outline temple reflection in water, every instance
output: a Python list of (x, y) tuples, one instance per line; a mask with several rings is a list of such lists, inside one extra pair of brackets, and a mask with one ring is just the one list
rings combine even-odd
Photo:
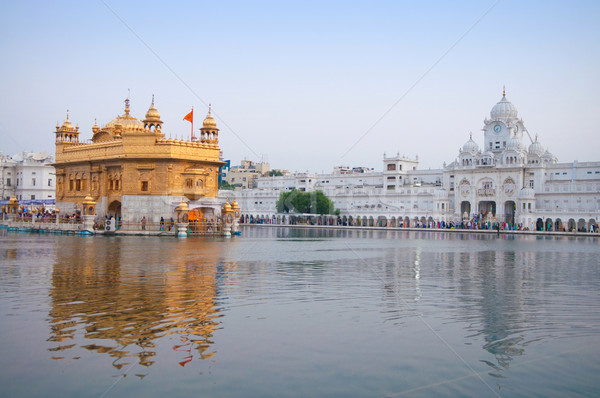
[(211, 339), (219, 324), (218, 320), (219, 314), (215, 302), (217, 294), (216, 282), (218, 273), (223, 271), (224, 266), (215, 266), (218, 262), (218, 242), (181, 242), (176, 245), (161, 245), (160, 252), (142, 253), (130, 250), (122, 241), (109, 244), (97, 244), (98, 240), (75, 240), (58, 252), (52, 276), (50, 323), (51, 333), (49, 340), (57, 343), (51, 350), (54, 359), (78, 358), (81, 354), (79, 347), (99, 353), (105, 353), (115, 358), (113, 364), (117, 369), (131, 362), (128, 358), (136, 357), (141, 365), (152, 366), (158, 351), (156, 347), (158, 340), (167, 338), (177, 354), (177, 362), (183, 366), (194, 358), (206, 359), (212, 356)]

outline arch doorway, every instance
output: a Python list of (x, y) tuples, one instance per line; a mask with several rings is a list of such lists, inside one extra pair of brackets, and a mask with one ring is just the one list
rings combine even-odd
[[(471, 205), (469, 201), (464, 201), (462, 202), (461, 203), (461, 208), (460, 213), (461, 217), (468, 219), (471, 217)], [(464, 216), (466, 213), (466, 217)]]
[(479, 214), (484, 214), (482, 215), (486, 216), (490, 213), (492, 217), (496, 215), (496, 202), (494, 201), (480, 201), (479, 204)]
[(111, 202), (109, 206), (108, 207), (108, 216), (110, 217), (114, 217), (118, 219), (121, 219), (121, 202), (116, 200), (112, 202)]
[(505, 218), (505, 222), (512, 224), (514, 224), (515, 220), (515, 213), (516, 205), (514, 201), (506, 201), (505, 204), (504, 208)]

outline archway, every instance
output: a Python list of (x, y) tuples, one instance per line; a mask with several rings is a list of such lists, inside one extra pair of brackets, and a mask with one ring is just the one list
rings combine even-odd
[(540, 218), (538, 218), (536, 222), (536, 231), (542, 231), (543, 229), (544, 223), (542, 219)]
[(582, 218), (578, 220), (577, 225), (577, 231), (580, 232), (587, 232), (586, 225), (586, 223), (584, 219)]
[(466, 213), (468, 218), (472, 217), (471, 216), (471, 205), (469, 201), (464, 201), (462, 202), (461, 203), (461, 212), (460, 214), (462, 218), (465, 213)]
[(547, 218), (549, 219), (546, 219), (545, 226), (544, 230), (547, 231), (552, 231), (553, 229), (553, 220), (551, 218)]
[(557, 231), (562, 231), (563, 229), (562, 220), (559, 218), (558, 217), (555, 221), (555, 226), (554, 230)]
[(487, 216), (489, 212), (492, 216), (496, 216), (496, 202), (494, 201), (480, 201), (479, 204), (479, 214), (486, 216)]
[(506, 201), (505, 204), (504, 208), (505, 218), (505, 222), (510, 224), (514, 224), (515, 220), (515, 213), (516, 205), (514, 201)]
[(588, 231), (593, 232), (598, 232), (598, 226), (595, 219), (590, 219), (588, 223)]
[(570, 232), (574, 232), (576, 229), (576, 224), (575, 220), (571, 218), (568, 222), (568, 231)]
[(110, 217), (114, 217), (118, 219), (122, 218), (121, 217), (121, 202), (116, 200), (112, 202), (111, 202), (109, 206), (108, 207), (108, 216)]

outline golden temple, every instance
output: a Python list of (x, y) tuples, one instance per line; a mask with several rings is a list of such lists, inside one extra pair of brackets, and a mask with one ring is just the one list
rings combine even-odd
[(73, 127), (68, 114), (63, 124), (56, 126), (55, 156), (56, 180), (56, 203), (63, 214), (78, 211), (88, 195), (96, 202), (96, 214), (101, 217), (114, 216), (127, 221), (139, 221), (143, 217), (156, 223), (162, 217), (168, 218), (173, 216), (175, 207), (183, 200), (188, 201), (190, 209), (196, 210), (201, 218), (216, 219), (220, 214), (221, 205), (217, 198), (219, 168), (224, 164), (219, 158), (218, 129), (210, 111), (204, 120), (199, 137), (188, 140), (165, 138), (159, 112), (154, 105), (154, 96), (150, 107), (141, 121), (130, 114), (130, 100), (126, 98), (124, 113), (102, 127), (93, 124), (91, 142), (80, 142), (79, 126)]

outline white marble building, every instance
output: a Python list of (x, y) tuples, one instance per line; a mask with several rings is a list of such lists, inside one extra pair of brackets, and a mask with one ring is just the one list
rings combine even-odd
[(281, 193), (295, 188), (301, 191), (321, 190), (334, 201), (336, 208), (340, 208), (340, 222), (355, 225), (415, 226), (441, 222), (466, 223), (482, 219), (522, 228), (552, 230), (590, 230), (600, 220), (600, 161), (559, 163), (556, 157), (549, 152), (536, 137), (531, 137), (516, 108), (503, 94), (501, 100), (492, 107), (489, 118), (485, 118), (483, 128), (483, 142), (480, 147), (471, 136), (459, 151), (458, 156), (449, 164), (434, 170), (418, 170), (418, 159), (410, 159), (400, 155), (383, 157), (383, 170), (379, 172), (364, 172), (323, 174), (301, 173), (283, 177), (261, 177), (256, 179), (256, 188), (234, 192), (245, 218), (283, 222), (284, 215), (276, 214), (275, 204)]
[(47, 203), (53, 202), (55, 198), (55, 170), (52, 165), (53, 161), (53, 157), (45, 152), (40, 152), (32, 153), (25, 152), (11, 156), (0, 156), (0, 177), (1, 181), (0, 188), (2, 197), (0, 199), (3, 201), (7, 201), (13, 196), (21, 202), (27, 203), (30, 201), (43, 201)]

